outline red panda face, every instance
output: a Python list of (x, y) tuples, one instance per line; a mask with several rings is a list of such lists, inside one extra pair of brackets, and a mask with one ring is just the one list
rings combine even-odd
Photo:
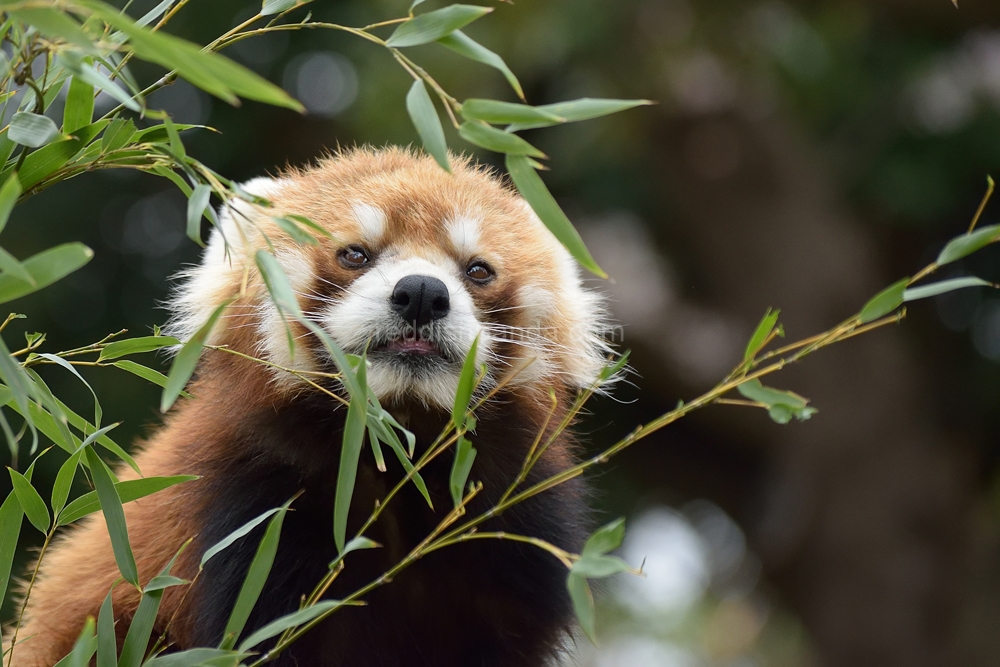
[[(186, 273), (174, 304), (173, 333), (188, 337), (225, 299), (236, 299), (212, 335), (212, 343), (224, 343), (264, 357), (280, 367), (303, 371), (328, 369), (322, 349), (299, 344), (291, 355), (283, 320), (269, 299), (252, 259), (255, 252), (270, 244), (299, 298), (301, 309), (350, 354), (368, 353), (368, 384), (379, 399), (412, 400), (446, 409), (451, 406), (464, 359), (478, 336), (477, 362), (487, 367), (484, 389), (504, 380), (516, 385), (545, 389), (558, 383), (575, 388), (591, 385), (604, 363), (603, 314), (597, 295), (582, 288), (575, 262), (520, 198), (492, 175), (464, 160), (455, 160), (453, 175), (443, 171), (429, 158), (394, 149), (381, 151), (356, 150), (325, 161), (313, 169), (291, 172), (278, 179), (255, 179), (243, 188), (273, 201), (270, 212), (244, 204), (220, 212), (220, 230), (214, 230), (202, 263)], [(317, 235), (317, 244), (297, 244), (271, 217), (285, 214), (302, 214), (328, 231), (332, 238)], [(297, 390), (298, 380), (279, 369), (274, 374), (278, 390)], [(293, 335), (306, 337), (305, 328), (293, 323)]]

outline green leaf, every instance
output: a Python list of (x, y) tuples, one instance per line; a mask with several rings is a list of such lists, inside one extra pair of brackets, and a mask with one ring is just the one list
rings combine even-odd
[(6, 599), (5, 595), (8, 588), (15, 552), (18, 544), (21, 525), (24, 514), (15, 492), (12, 490), (0, 507), (0, 600)]
[(146, 663), (143, 667), (186, 667), (210, 665), (210, 661), (227, 658), (232, 660), (232, 665), (236, 665), (243, 656), (241, 653), (222, 649), (204, 648), (197, 648), (158, 656)]
[[(29, 379), (20, 363), (13, 358), (1, 335), (0, 338), (0, 377), (10, 392), (18, 411), (22, 415), (34, 433), (35, 423), (30, 411), (29, 393), (30, 389)], [(16, 456), (19, 444), (15, 441), (9, 443), (12, 453)], [(32, 446), (33, 451), (37, 443), (37, 435)], [(4, 276), (0, 276), (1, 281)]]
[(66, 99), (63, 117), (63, 132), (71, 136), (75, 131), (92, 123), (94, 107), (94, 86), (90, 83), (83, 80), (78, 76), (74, 76), (71, 80)]
[(367, 425), (368, 433), (368, 438), (375, 460), (377, 470), (384, 473), (387, 470), (383, 454), (379, 443), (380, 439), (372, 422), (370, 420)]
[(275, 257), (264, 249), (257, 251), (255, 257), (256, 263), (271, 298), (278, 309), (285, 330), (289, 353), (294, 359), (295, 351), (295, 337), (285, 316), (287, 314), (298, 319), (305, 319), (299, 306), (297, 298), (286, 275)]
[[(122, 361), (113, 362), (112, 365), (135, 375), (162, 388), (167, 386), (168, 378), (160, 372), (129, 360), (120, 360)], [(182, 391), (180, 395), (187, 398), (192, 397), (188, 392)]]
[(520, 155), (507, 155), (506, 166), (517, 189), (549, 230), (584, 267), (602, 278), (606, 278), (607, 274), (599, 267), (590, 254), (578, 233), (550, 193), (542, 180), (535, 171), (527, 157)]
[(287, 217), (272, 217), (272, 220), (290, 237), (297, 243), (301, 245), (319, 245), (316, 238), (301, 228), (297, 222)]
[(450, 173), (451, 169), (447, 153), (447, 146), (442, 126), (437, 112), (422, 80), (416, 79), (412, 85), (406, 97), (406, 107), (410, 117), (423, 143), (425, 149), (438, 163), (441, 167)]
[[(343, 433), (335, 499), (333, 528), (335, 542), (339, 555), (344, 552), (349, 511), (354, 489), (361, 452), (363, 448), (367, 417), (367, 390), (351, 397)], [(341, 369), (343, 373), (353, 373), (359, 386), (366, 389), (366, 358), (362, 357), (355, 374), (349, 369)]]
[[(95, 635), (95, 622), (93, 617), (88, 616), (83, 629), (76, 642), (71, 652), (67, 658), (67, 667), (88, 667), (89, 663), (97, 648), (97, 641)], [(57, 665), (61, 664), (62, 660)]]
[(520, 104), (486, 99), (468, 99), (462, 105), (461, 114), (469, 121), (482, 121), (493, 124), (528, 123), (541, 121), (542, 122), (557, 124), (567, 120), (543, 109), (524, 104)]
[(575, 574), (589, 579), (598, 578), (602, 578), (629, 571), (629, 566), (626, 562), (619, 558), (610, 556), (594, 554), (584, 555), (578, 560), (574, 564), (571, 571)]
[(93, 250), (80, 243), (67, 243), (44, 251), (29, 258), (22, 263), (24, 267), (34, 279), (34, 285), (7, 274), (0, 274), (0, 303), (5, 303), (26, 295), (48, 286), (85, 265), (93, 256)]
[(79, 129), (74, 134), (75, 138), (54, 142), (28, 155), (18, 174), (22, 187), (26, 190), (36, 185), (65, 165), (108, 125), (109, 120), (102, 120)]
[(145, 336), (111, 342), (102, 349), (98, 361), (103, 361), (115, 359), (128, 355), (144, 353), (180, 344), (179, 340), (170, 336)]
[(331, 239), (335, 239), (335, 236), (328, 230), (306, 217), (301, 215), (293, 214), (286, 214), (284, 218), (309, 228), (323, 236)]
[(51, 526), (51, 519), (48, 509), (40, 496), (27, 479), (20, 473), (9, 467), (8, 469), (14, 491), (24, 513), (35, 528), (39, 530), (42, 534), (46, 534)]
[(160, 408), (162, 412), (167, 412), (181, 393), (195, 369), (200, 358), (203, 347), (217, 320), (228, 306), (231, 301), (226, 301), (215, 309), (206, 323), (185, 343), (176, 357), (169, 372), (167, 383), (162, 394)]
[[(141, 473), (133, 458), (126, 452), (120, 446), (103, 432), (96, 440), (96, 442), (127, 464), (136, 474), (141, 475)], [(63, 403), (56, 398), (59, 407), (68, 420), (70, 425), (84, 433), (93, 433), (97, 430), (95, 425), (91, 424), (85, 419), (80, 416)], [(105, 433), (108, 429), (102, 429)]]
[(43, 115), (27, 112), (16, 112), (10, 122), (8, 133), (10, 139), (22, 145), (34, 148), (43, 146), (62, 136), (58, 127), (53, 120)]
[(780, 310), (773, 310), (769, 308), (751, 337), (745, 350), (744, 362), (753, 359), (763, 346), (765, 341), (771, 333), (777, 323), (780, 312)]
[(68, 418), (62, 410), (61, 405), (55, 397), (47, 385), (34, 369), (26, 368), (25, 373), (31, 381), (32, 393), (35, 398), (52, 416), (59, 432), (60, 446), (68, 445), (74, 441), (75, 437), (69, 429)]
[(280, 508), (274, 508), (258, 516), (245, 524), (228, 535), (223, 539), (205, 551), (199, 564), (199, 570), (204, 568), (205, 564), (215, 556), (231, 546), (237, 541), (247, 535), (255, 528), (270, 517), (283, 510)]
[[(409, 442), (415, 444), (415, 438), (412, 433), (404, 429), (379, 405), (377, 414), (369, 413), (367, 425), (371, 433), (373, 429), (378, 439), (390, 446), (407, 474), (414, 470), (414, 466), (411, 460), (413, 445), (411, 445), (409, 457), (393, 427), (403, 430)], [(433, 503), (425, 483), (418, 472), (413, 472), (411, 479), (413, 483), (430, 507), (433, 509)], [(373, 395), (372, 400), (377, 406), (377, 399)]]
[(590, 641), (596, 643), (595, 622), (595, 607), (592, 593), (586, 578), (571, 571), (567, 579), (567, 588), (570, 595), (574, 610), (581, 627)]
[[(180, 475), (181, 476), (151, 477), (113, 483), (121, 503), (127, 503), (153, 494), (180, 483), (196, 480), (198, 476)], [(59, 516), (58, 526), (67, 525), (102, 508), (96, 491), (91, 491), (81, 496), (68, 504)]]
[(52, 489), (51, 502), (52, 510), (58, 521), (59, 515), (65, 506), (79, 465), (80, 465), (83, 454), (82, 449), (68, 458), (59, 469)]
[(940, 253), (936, 261), (939, 266), (945, 265), (967, 256), (1000, 239), (1000, 224), (983, 227), (971, 233), (957, 237), (951, 240)]
[(542, 158), (547, 157), (542, 152), (518, 136), (479, 122), (466, 122), (461, 125), (459, 129), (460, 136), (471, 143), (494, 151), (511, 155), (527, 155)]
[(269, 639), (277, 636), (287, 630), (304, 624), (327, 612), (343, 605), (341, 601), (325, 600), (284, 616), (268, 624), (252, 634), (240, 644), (239, 651), (246, 651)]
[(312, 2), (312, 0), (264, 0), (262, 4), (262, 8), (259, 15), (264, 16), (276, 14), (288, 11), (292, 9)]
[(908, 302), (935, 296), (964, 288), (980, 286), (996, 287), (998, 286), (976, 277), (964, 277), (962, 278), (950, 279), (919, 287), (905, 289), (903, 297), (904, 301)]
[(130, 546), (126, 522), (121, 500), (111, 474), (105, 463), (100, 459), (92, 446), (88, 446), (84, 450), (101, 508), (104, 514), (116, 562), (123, 578), (137, 588), (140, 588), (135, 560)]
[(160, 605), (163, 593), (163, 589), (147, 590), (143, 591), (137, 610), (131, 620), (118, 663), (118, 667), (140, 667), (145, 653), (149, 645), (153, 628)]
[(620, 547), (623, 541), (625, 534), (625, 518), (618, 518), (597, 530), (587, 541), (583, 550), (583, 555), (603, 555)]
[(618, 358), (603, 368), (598, 377), (598, 385), (602, 384), (606, 382), (617, 375), (627, 366), (630, 355), (630, 350), (627, 350), (618, 357)]
[(159, 590), (163, 590), (167, 588), (192, 583), (188, 580), (182, 579), (174, 576), (161, 574), (156, 576), (148, 582), (144, 589), (145, 592), (150, 592)]
[(0, 191), (0, 232), (4, 229), (9, 219), (9, 217), (22, 191), (19, 179), (16, 172), (11, 172)]
[(89, 51), (94, 51), (94, 46), (80, 25), (69, 16), (66, 12), (48, 8), (40, 7), (10, 10), (10, 14), (25, 23), (32, 25), (41, 33), (47, 37), (60, 39)]
[(192, 84), (234, 105), (239, 103), (237, 96), (303, 112), (305, 108), (281, 89), (247, 69), (216, 53), (203, 50), (195, 44), (160, 31), (154, 32), (136, 25), (131, 19), (108, 6), (94, 0), (79, 0), (79, 4), (86, 6), (92, 13), (128, 36), (131, 47), (138, 57), (177, 72)]
[(34, 278), (24, 265), (8, 252), (4, 249), (0, 247), (0, 269), (3, 273), (33, 286), (35, 285)]
[(232, 648), (238, 639), (263, 589), (272, 566), (278, 546), (282, 524), (291, 500), (289, 500), (270, 520), (247, 574), (223, 634), (224, 639), (221, 648)]
[[(577, 100), (538, 106), (536, 108), (562, 118), (567, 122), (576, 122), (604, 116), (640, 106), (653, 104), (652, 101), (643, 99), (635, 100), (582, 98)], [(553, 125), (552, 122), (535, 121), (527, 123), (517, 123), (507, 129), (511, 131), (518, 131)]]
[(129, 144), (136, 134), (136, 128), (134, 122), (130, 119), (122, 119), (120, 118), (113, 121), (106, 130), (102, 138), (101, 151), (107, 153), (118, 150)]
[(457, 440), (454, 460), (449, 480), (449, 487), (455, 507), (461, 504), (466, 483), (470, 474), (477, 452), (468, 439), (461, 435)]
[(517, 78), (500, 56), (479, 44), (460, 31), (456, 30), (451, 34), (439, 39), (438, 43), (467, 58), (495, 68), (502, 73), (519, 98), (524, 99), (523, 90)]
[(114, 612), (112, 598), (114, 584), (101, 606), (98, 618), (97, 633), (98, 642), (97, 651), (97, 667), (116, 667), (118, 662)]
[(910, 278), (904, 278), (883, 290), (865, 304), (858, 316), (862, 324), (873, 321), (892, 312), (904, 302), (904, 293)]
[(808, 399), (792, 392), (775, 389), (763, 386), (759, 379), (754, 379), (738, 386), (738, 391), (747, 399), (761, 403), (767, 406), (770, 418), (780, 424), (787, 424), (794, 417), (800, 420), (807, 420), (818, 411), (814, 408), (808, 407)]
[(467, 5), (455, 4), (413, 18), (400, 25), (386, 42), (386, 46), (393, 48), (401, 48), (425, 44), (440, 39), (491, 12), (493, 8)]
[(188, 200), (187, 211), (187, 237), (203, 248), (205, 245), (202, 240), (201, 235), (201, 219), (209, 205), (212, 192), (211, 186), (204, 184), (199, 184), (193, 190)]
[[(76, 368), (66, 360), (53, 354), (45, 353), (38, 353), (37, 357), (45, 359), (62, 367), (71, 373), (86, 387), (93, 397), (95, 408), (95, 415), (94, 424), (100, 429), (103, 413), (99, 400), (96, 393), (91, 386), (82, 376)], [(56, 406), (61, 412), (61, 408), (58, 403)], [(53, 396), (53, 403), (56, 402)]]
[(179, 0), (162, 0), (159, 4), (149, 11), (136, 21), (136, 25), (141, 26), (145, 26), (151, 23), (165, 13), (169, 9)]
[[(136, 112), (141, 112), (142, 106), (134, 99), (130, 93), (99, 70), (92, 64), (71, 51), (64, 51), (58, 55), (57, 62), (73, 74), (73, 79), (97, 89), (107, 94), (130, 110)], [(71, 133), (66, 129), (67, 134)]]
[(478, 333), (466, 355), (458, 382), (452, 414), (452, 422), (457, 432), (461, 432), (465, 425), (465, 417), (468, 410), (475, 387), (476, 369), (476, 361), (478, 352), (479, 336)]

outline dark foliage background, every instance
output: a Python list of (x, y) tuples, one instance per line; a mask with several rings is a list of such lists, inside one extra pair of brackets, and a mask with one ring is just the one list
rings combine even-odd
[[(660, 104), (572, 127), (533, 131), (527, 138), (553, 157), (547, 180), (614, 281), (593, 285), (609, 293), (637, 374), (612, 400), (598, 401), (581, 429), (597, 447), (708, 387), (738, 360), (744, 342), (767, 306), (781, 307), (790, 337), (803, 337), (830, 327), (886, 284), (931, 260), (944, 241), (965, 229), (991, 171), (1000, 174), (1000, 5), (990, 0), (968, 0), (958, 11), (947, 0), (753, 0), (543, 0), (503, 5), (467, 32), (506, 58), (535, 104), (583, 96), (654, 98)], [(632, 449), (594, 479), (601, 512), (637, 519), (626, 553), (649, 558), (649, 579), (608, 586), (600, 649), (580, 648), (574, 660), (586, 665), (996, 665), (1000, 644), (1000, 297), (984, 290), (967, 290), (912, 306), (904, 325), (837, 346), (782, 374), (779, 384), (810, 397), (821, 412), (809, 422), (780, 427), (755, 410), (712, 407)], [(156, 93), (151, 106), (163, 106), (180, 122), (204, 123), (220, 130), (189, 132), (187, 150), (226, 176), (244, 179), (306, 162), (344, 145), (417, 142), (402, 102), (410, 80), (384, 52), (348, 35), (319, 31), (271, 36), (232, 47), (225, 53), (282, 85), (311, 109), (307, 117), (251, 102), (236, 110), (183, 83)], [(199, 255), (184, 235), (184, 197), (161, 178), (120, 171), (85, 175), (34, 197), (15, 211), (5, 245), (20, 257), (65, 240), (83, 240), (97, 257), (76, 275), (14, 306), (29, 316), (20, 329), (47, 332), (56, 350), (87, 343), (124, 327), (137, 335), (164, 321), (170, 274)], [(156, 424), (158, 390), (109, 370), (89, 375), (122, 442)], [(458, 96), (513, 98), (502, 77), (431, 46), (413, 55)], [(171, 24), (171, 30), (202, 44), (257, 11), (249, 0), (192, 1)], [(357, 26), (403, 14), (406, 4), (396, 0), (319, 0), (310, 6), (318, 18)], [(993, 246), (953, 269), (1000, 283), (1000, 248)], [(90, 405), (78, 386), (48, 369), (56, 393)], [(160, 72), (135, 65), (139, 81), (152, 81)], [(52, 476), (60, 459), (54, 455), (38, 473)], [(136, 15), (154, 2), (135, 2)], [(646, 584), (646, 597), (628, 594)]]

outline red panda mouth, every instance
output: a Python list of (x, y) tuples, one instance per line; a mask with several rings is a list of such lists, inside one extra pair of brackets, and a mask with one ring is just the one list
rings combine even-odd
[(389, 342), (382, 347), (383, 350), (392, 353), (404, 355), (419, 356), (442, 356), (442, 353), (434, 343), (428, 340), (420, 338), (402, 337)]

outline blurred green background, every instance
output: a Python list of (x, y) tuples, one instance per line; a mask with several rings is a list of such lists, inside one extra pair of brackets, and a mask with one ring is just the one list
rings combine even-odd
[[(767, 307), (778, 307), (793, 341), (832, 327), (882, 287), (933, 259), (943, 242), (966, 229), (991, 172), (1000, 177), (1000, 2), (966, 0), (958, 10), (947, 0), (519, 0), (469, 27), (466, 33), (504, 56), (535, 104), (586, 96), (652, 98), (660, 104), (581, 124), (529, 132), (526, 137), (552, 157), (546, 180), (614, 280), (588, 282), (608, 294), (636, 373), (611, 399), (598, 400), (580, 429), (594, 450), (712, 385), (741, 357), (742, 346)], [(1000, 657), (1000, 295), (976, 288), (913, 304), (904, 323), (824, 351), (771, 382), (810, 397), (821, 412), (810, 421), (781, 427), (745, 407), (711, 407), (643, 442), (593, 476), (600, 517), (629, 516), (631, 528), (622, 554), (635, 565), (646, 558), (647, 577), (614, 579), (601, 590), (600, 648), (579, 640), (563, 662), (588, 667), (998, 665)], [(224, 53), (285, 87), (310, 109), (306, 116), (251, 103), (235, 109), (181, 82), (152, 95), (149, 106), (168, 109), (177, 121), (212, 125), (186, 135), (187, 151), (227, 176), (241, 180), (303, 164), (340, 146), (416, 142), (403, 105), (409, 79), (383, 50), (348, 35), (314, 30), (245, 41)], [(26, 331), (47, 331), (51, 350), (83, 345), (123, 328), (138, 336), (164, 320), (171, 274), (199, 256), (184, 234), (184, 198), (163, 179), (122, 171), (87, 174), (36, 196), (15, 210), (4, 244), (20, 258), (64, 240), (82, 240), (97, 251), (90, 266), (14, 306), (29, 317), (8, 329), (9, 346)], [(115, 439), (128, 442), (156, 426), (158, 390), (118, 371), (88, 373), (103, 402), (106, 421), (124, 420)], [(500, 74), (430, 45), (412, 53), (455, 96), (515, 99)], [(169, 30), (203, 44), (257, 11), (251, 0), (193, 0), (173, 21)], [(409, 4), (400, 0), (318, 0), (309, 6), (317, 19), (359, 25), (404, 15)], [(994, 247), (954, 266), (947, 275), (973, 274), (1000, 283), (1000, 248)], [(82, 415), (89, 411), (89, 394), (56, 368), (45, 378)], [(163, 73), (137, 62), (133, 72), (145, 83)], [(49, 481), (60, 460), (52, 453), (38, 472)], [(996, 223), (999, 202), (987, 209), (984, 223)], [(143, 0), (129, 10), (136, 16), (156, 3)], [(469, 151), (452, 132), (451, 146)], [(24, 544), (35, 539), (25, 521)]]

